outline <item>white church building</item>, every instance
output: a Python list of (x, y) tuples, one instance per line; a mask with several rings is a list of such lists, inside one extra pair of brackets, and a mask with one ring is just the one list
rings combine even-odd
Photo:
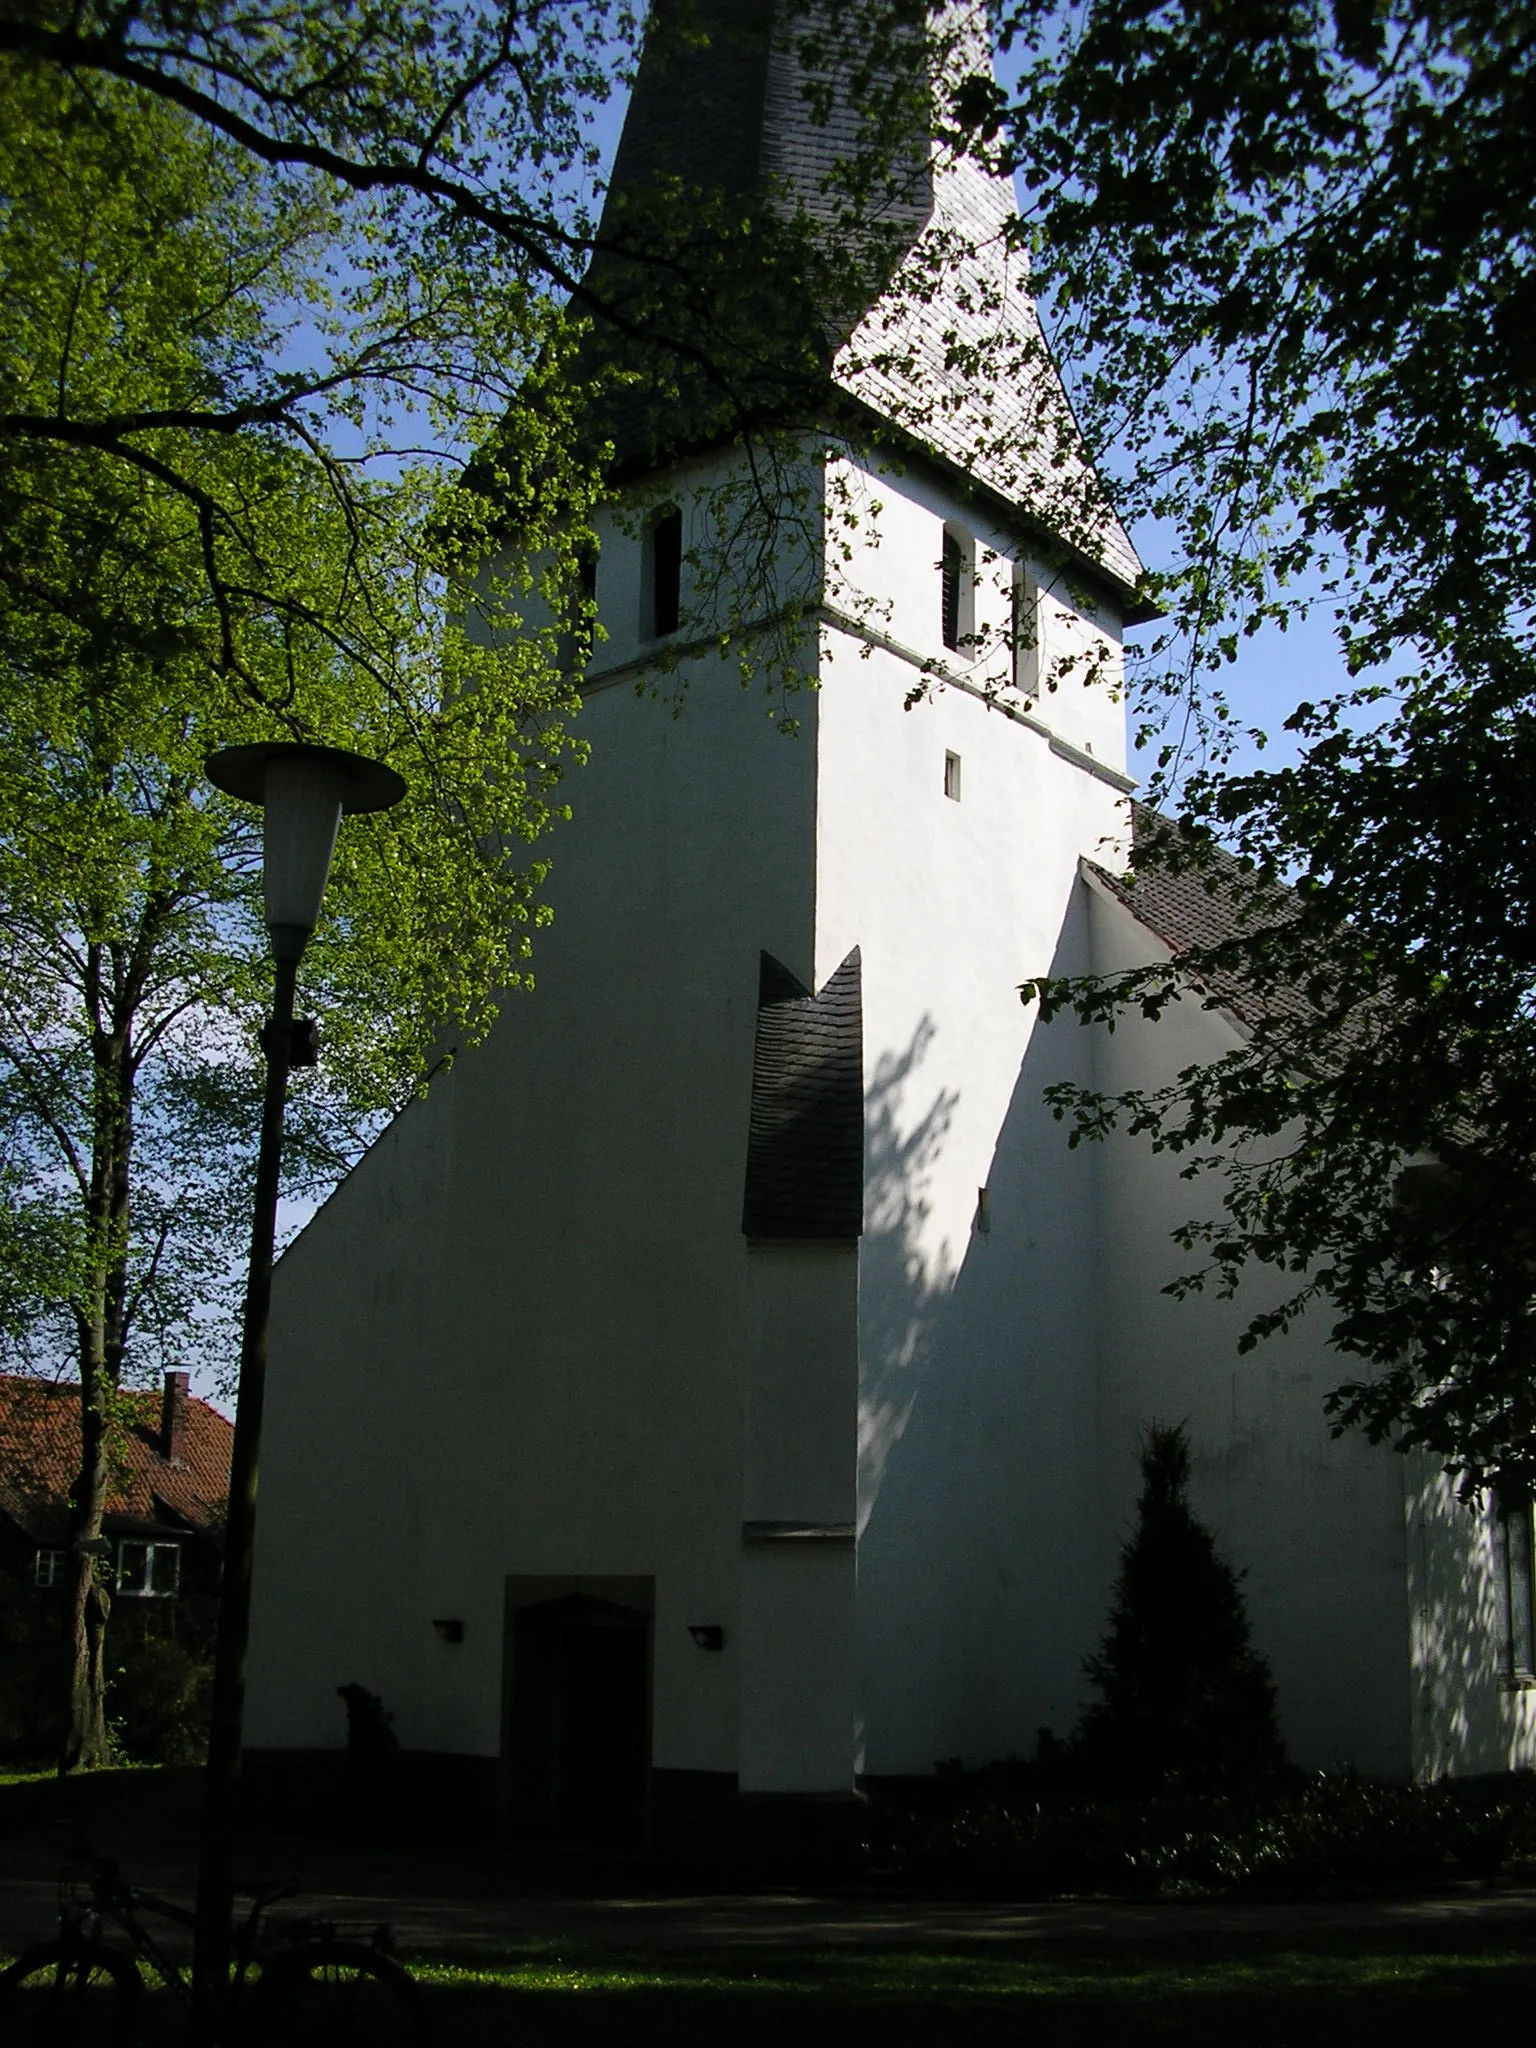
[[(1419, 1463), (1328, 1432), (1322, 1398), (1346, 1372), (1319, 1323), (1237, 1355), (1252, 1303), (1163, 1293), (1184, 1259), (1169, 1234), (1199, 1200), (1168, 1159), (1126, 1137), (1072, 1150), (1041, 1098), (1051, 1081), (1142, 1086), (1233, 1044), (1239, 1020), (1196, 1001), (1111, 1033), (1038, 1020), (1017, 985), (1039, 972), (1106, 973), (1178, 948), (1212, 906), (1172, 882), (1123, 887), (1132, 788), (1116, 676), (1139, 564), (1112, 519), (1090, 549), (1051, 532), (1024, 464), (972, 458), (950, 411), (894, 463), (851, 447), (807, 457), (817, 504), (880, 501), (805, 629), (816, 679), (787, 738), (707, 636), (689, 641), (690, 573), (730, 450), (700, 450), (645, 479), (605, 526), (596, 582), (604, 639), (583, 684), (590, 764), (573, 779), (534, 994), (509, 998), (492, 1033), (394, 1121), (281, 1260), (273, 1306), (247, 1727), (258, 1768), (306, 1767), (345, 1742), (338, 1684), (379, 1692), (408, 1751), (440, 1760), (513, 1829), (706, 1843), (767, 1813), (813, 1827), (869, 1781), (1031, 1753), (1042, 1725), (1063, 1736), (1077, 1719), (1138, 1486), (1137, 1443), (1149, 1420), (1187, 1423), (1195, 1508), (1238, 1568), (1294, 1760), (1400, 1778), (1536, 1762), (1528, 1533), (1503, 1545)], [(732, 160), (771, 187), (834, 146), (805, 109), (777, 7), (716, 0), (711, 15), (772, 28), (735, 45)], [(1004, 320), (1034, 321), (996, 237), (1012, 193), (973, 165), (929, 176), (922, 233), (964, 217)], [(614, 180), (632, 177), (677, 91), (643, 66)], [(911, 314), (924, 346), (966, 317), (960, 282)], [(883, 391), (854, 338), (832, 373), (877, 415)], [(663, 653), (675, 666), (663, 697), (636, 688)]]

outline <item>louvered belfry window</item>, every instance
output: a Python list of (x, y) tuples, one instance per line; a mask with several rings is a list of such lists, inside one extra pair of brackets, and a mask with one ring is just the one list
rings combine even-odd
[(961, 635), (961, 601), (964, 553), (960, 539), (951, 529), (946, 528), (943, 537), (942, 570), (942, 637), (945, 648), (958, 649)]

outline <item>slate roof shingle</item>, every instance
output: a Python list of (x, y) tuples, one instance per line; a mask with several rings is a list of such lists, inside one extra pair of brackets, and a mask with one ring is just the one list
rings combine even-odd
[[(1219, 847), (1212, 849), (1208, 867), (1182, 871), (1154, 865), (1133, 868), (1130, 875), (1116, 875), (1091, 860), (1084, 864), (1109, 893), (1177, 957), (1220, 947), (1294, 920), (1300, 913), (1300, 901), (1291, 890), (1277, 887), (1259, 890), (1234, 856)], [(1246, 1028), (1252, 1029), (1261, 1018), (1283, 1015), (1305, 1021), (1316, 1014), (1301, 989), (1283, 982), (1258, 990), (1239, 973), (1219, 967), (1201, 969), (1197, 977), (1202, 990)], [(1140, 804), (1132, 804), (1133, 843), (1144, 849), (1154, 834), (1174, 829), (1173, 821)]]
[(773, 957), (762, 953), (742, 1227), (749, 1240), (852, 1240), (863, 1228), (864, 1121), (861, 954), (856, 947), (816, 996)]

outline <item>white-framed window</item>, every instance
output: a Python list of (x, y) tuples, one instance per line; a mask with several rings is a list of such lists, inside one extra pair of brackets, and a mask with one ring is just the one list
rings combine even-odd
[(124, 1538), (119, 1544), (116, 1589), (119, 1594), (132, 1597), (172, 1597), (178, 1591), (180, 1543)]
[(964, 529), (952, 522), (946, 522), (943, 529), (941, 568), (941, 636), (945, 648), (969, 656), (975, 651), (975, 539)]
[(1496, 1589), (1501, 1611), (1501, 1658), (1506, 1676), (1515, 1679), (1536, 1677), (1536, 1562), (1533, 1558), (1533, 1509), (1529, 1500), (1497, 1502), (1494, 1521), (1494, 1549)]
[(962, 767), (960, 754), (947, 750), (944, 759), (944, 777), (943, 781), (944, 795), (955, 802), (961, 801), (962, 785)]
[(1040, 693), (1044, 671), (1042, 637), (1043, 611), (1038, 580), (1026, 562), (1017, 562), (1014, 567), (1012, 590), (1012, 686), (1025, 697), (1036, 698)]
[(34, 1585), (39, 1588), (51, 1588), (63, 1584), (66, 1578), (69, 1554), (66, 1549), (40, 1548), (36, 1551), (34, 1567)]

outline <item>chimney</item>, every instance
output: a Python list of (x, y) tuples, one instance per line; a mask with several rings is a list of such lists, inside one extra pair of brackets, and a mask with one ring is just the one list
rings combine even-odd
[(187, 1371), (168, 1371), (165, 1375), (163, 1396), (161, 1430), (161, 1456), (167, 1463), (184, 1464), (186, 1460), (186, 1427), (190, 1377)]

